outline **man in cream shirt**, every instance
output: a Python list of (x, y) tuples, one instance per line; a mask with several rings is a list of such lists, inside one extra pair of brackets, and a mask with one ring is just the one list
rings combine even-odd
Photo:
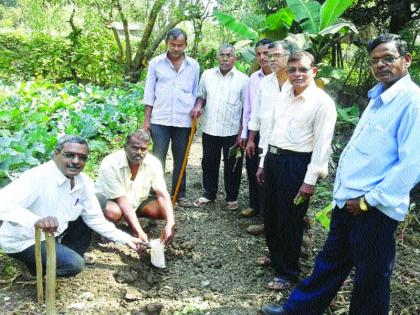
[[(130, 248), (137, 249), (141, 241), (118, 229), (105, 219), (94, 193), (94, 185), (92, 180), (85, 174), (81, 172), (84, 167), (88, 157), (88, 146), (85, 140), (77, 136), (65, 136), (60, 138), (54, 152), (53, 160), (28, 170), (7, 186), (0, 190), (0, 219), (3, 223), (0, 228), (0, 248), (10, 256), (23, 262), (32, 274), (35, 274), (35, 227), (40, 228), (46, 232), (54, 233), (56, 237), (57, 276), (62, 277), (75, 275), (83, 270), (84, 266), (83, 256), (90, 244), (91, 240), (92, 230), (114, 241), (128, 245)], [(45, 265), (46, 256), (44, 240), (41, 244), (43, 265)]]
[(275, 279), (266, 286), (270, 289), (280, 290), (289, 288), (298, 278), (300, 272), (298, 263), (304, 228), (304, 217), (308, 208), (309, 198), (313, 194), (318, 177), (326, 177), (328, 170), (328, 162), (331, 151), (331, 145), (336, 119), (336, 111), (334, 101), (322, 90), (317, 87), (314, 81), (317, 69), (314, 65), (314, 57), (308, 52), (297, 52), (290, 56), (287, 65), (288, 78), (291, 86), (282, 90), (278, 103), (274, 108), (271, 128), (264, 142), (266, 146), (263, 150), (263, 171), (259, 169), (257, 177), (259, 181), (264, 181), (266, 190), (266, 206), (264, 220), (267, 237), (267, 242), (275, 272)]
[[(163, 241), (168, 244), (173, 238), (175, 231), (175, 225), (173, 208), (164, 178), (162, 163), (155, 157), (148, 152), (148, 146), (150, 141), (150, 137), (148, 131), (140, 130), (127, 136), (125, 146), (123, 150), (119, 150), (105, 157), (100, 166), (96, 188), (97, 196), (106, 217), (109, 221), (117, 223), (123, 216), (131, 229), (134, 235), (143, 241), (148, 243), (148, 237), (142, 229), (138, 220), (137, 216), (142, 216), (154, 219), (164, 219), (166, 222), (162, 235)], [(155, 192), (156, 196), (148, 196), (151, 189)]]

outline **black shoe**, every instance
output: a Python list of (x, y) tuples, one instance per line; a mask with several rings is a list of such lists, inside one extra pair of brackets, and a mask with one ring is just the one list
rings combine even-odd
[(269, 305), (264, 305), (262, 308), (262, 313), (265, 315), (287, 315), (289, 314), (285, 309), (284, 311), (283, 306)]

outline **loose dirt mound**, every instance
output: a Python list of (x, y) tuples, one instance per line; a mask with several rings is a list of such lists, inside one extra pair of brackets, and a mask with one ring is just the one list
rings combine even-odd
[[(173, 246), (166, 250), (166, 269), (158, 269), (151, 266), (149, 254), (145, 253), (139, 255), (123, 246), (112, 244), (98, 245), (99, 237), (95, 237), (90, 252), (96, 257), (96, 262), (79, 275), (69, 279), (59, 279), (57, 285), (57, 307), (62, 314), (160, 314), (213, 314), (234, 315), (258, 314), (261, 305), (268, 302), (283, 301), (291, 291), (276, 293), (266, 290), (263, 286), (274, 277), (271, 269), (256, 266), (255, 259), (266, 253), (264, 236), (251, 236), (244, 231), (249, 224), (261, 223), (258, 218), (248, 219), (242, 218), (238, 210), (232, 211), (225, 208), (222, 192), (217, 202), (202, 208), (177, 208), (176, 213), (178, 231)], [(419, 277), (420, 269), (418, 262), (419, 252), (416, 246), (400, 245), (398, 249), (397, 264), (393, 279), (392, 308), (394, 314), (416, 314), (419, 309), (420, 301)], [(36, 286), (34, 281), (23, 281), (20, 277), (10, 285), (7, 280), (0, 281), (0, 314), (37, 314), (45, 310), (36, 305)], [(193, 145), (188, 169), (189, 200), (193, 201), (201, 195), (201, 144), (197, 142)], [(314, 244), (311, 249), (305, 249), (301, 261), (303, 276), (310, 272), (316, 254), (325, 239), (326, 233), (318, 224), (313, 223)], [(351, 281), (347, 281), (326, 314), (342, 314), (348, 311), (348, 298), (351, 291)], [(151, 238), (158, 237), (161, 225), (143, 221), (142, 223)], [(246, 176), (244, 172), (239, 202), (242, 209), (247, 206), (247, 191)], [(324, 199), (325, 190), (320, 190), (314, 201), (315, 207), (325, 206), (329, 201)], [(20, 267), (4, 257), (0, 257), (0, 271), (7, 266), (16, 267), (19, 273)]]

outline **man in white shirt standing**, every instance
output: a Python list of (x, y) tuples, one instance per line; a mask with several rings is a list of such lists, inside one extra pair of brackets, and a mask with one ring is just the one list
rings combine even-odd
[[(93, 181), (85, 174), (81, 172), (84, 167), (88, 157), (88, 146), (85, 140), (77, 136), (64, 136), (59, 141), (55, 150), (53, 160), (28, 170), (0, 191), (0, 221), (4, 221), (0, 229), (0, 246), (8, 255), (22, 261), (35, 275), (35, 228), (41, 228), (44, 232), (55, 233), (56, 237), (57, 276), (61, 277), (74, 275), (82, 271), (84, 267), (84, 261), (83, 256), (90, 244), (91, 240), (92, 230), (114, 241), (126, 244), (131, 248), (137, 250), (141, 243), (140, 239), (132, 237), (126, 233), (117, 229), (113, 224), (106, 220), (95, 196)], [(41, 248), (43, 265), (45, 266), (46, 259), (45, 244), (42, 240)]]
[(204, 71), (200, 81), (196, 104), (191, 114), (193, 119), (198, 119), (203, 109), (202, 134), (203, 157), (202, 162), (204, 194), (193, 205), (201, 206), (212, 202), (216, 199), (221, 155), (222, 150), (224, 162), (224, 183), (226, 195), (227, 209), (238, 209), (238, 198), (243, 158), (229, 157), (229, 149), (237, 143), (240, 126), (241, 114), (248, 82), (248, 77), (234, 67), (236, 60), (236, 52), (234, 46), (224, 44), (219, 47), (217, 57), (219, 67)]
[(278, 103), (274, 108), (271, 129), (267, 136), (263, 150), (263, 173), (261, 168), (257, 177), (259, 181), (264, 181), (266, 196), (266, 204), (264, 220), (267, 242), (275, 272), (275, 279), (266, 286), (270, 289), (277, 290), (289, 289), (298, 279), (300, 270), (298, 264), (304, 228), (304, 217), (308, 208), (310, 198), (314, 192), (318, 177), (325, 177), (328, 172), (328, 162), (331, 151), (331, 145), (336, 119), (336, 111), (334, 101), (322, 90), (317, 87), (314, 81), (317, 69), (314, 65), (314, 58), (309, 52), (297, 52), (290, 56), (287, 65), (288, 78), (291, 86), (282, 90)]
[[(119, 150), (110, 154), (103, 159), (100, 166), (96, 187), (97, 196), (106, 217), (110, 222), (117, 223), (123, 216), (135, 236), (145, 242), (148, 242), (148, 237), (141, 228), (137, 216), (147, 217), (153, 219), (164, 219), (166, 223), (162, 233), (163, 240), (167, 245), (172, 239), (175, 232), (175, 223), (173, 207), (169, 193), (167, 189), (164, 177), (162, 165), (158, 159), (148, 152), (148, 146), (150, 141), (150, 137), (148, 131), (140, 130), (127, 136), (124, 149)], [(156, 195), (149, 195), (151, 188)]]
[[(248, 158), (252, 160), (257, 164), (254, 171), (255, 179), (259, 164), (262, 167), (260, 159), (266, 138), (266, 134), (271, 128), (272, 118), (274, 105), (278, 103), (281, 90), (286, 84), (289, 84), (286, 70), (288, 58), (291, 54), (291, 50), (287, 42), (283, 41), (276, 41), (268, 45), (268, 53), (269, 65), (272, 73), (262, 79), (258, 87), (254, 101), (254, 105), (251, 113), (251, 117), (248, 125), (249, 135), (246, 147), (246, 153)], [(264, 232), (264, 225), (252, 225), (247, 228), (248, 233), (255, 234)], [(264, 214), (264, 189), (263, 185), (259, 185), (261, 213)], [(258, 258), (258, 264), (264, 265), (269, 263), (269, 256), (263, 256)]]

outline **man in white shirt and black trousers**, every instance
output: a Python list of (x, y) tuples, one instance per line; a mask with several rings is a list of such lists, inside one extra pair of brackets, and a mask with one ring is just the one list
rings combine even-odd
[[(95, 196), (93, 181), (85, 174), (81, 172), (85, 165), (88, 157), (88, 146), (85, 140), (77, 136), (65, 136), (60, 138), (55, 150), (53, 160), (33, 168), (23, 173), (15, 180), (0, 191), (0, 219), (3, 223), (0, 228), (0, 248), (10, 256), (22, 261), (29, 269), (30, 273), (35, 274), (35, 228), (41, 228), (44, 232), (54, 233), (56, 237), (57, 276), (61, 277), (72, 276), (82, 271), (84, 267), (84, 261), (83, 256), (90, 244), (91, 240), (92, 230), (113, 241), (125, 244), (136, 251), (142, 243), (140, 239), (132, 237), (126, 233), (116, 228), (115, 225), (106, 220)], [(41, 245), (42, 261), (45, 268), (46, 256), (45, 245), (43, 240)]]
[(202, 127), (203, 133), (202, 139), (203, 153), (203, 158), (202, 162), (204, 194), (193, 204), (198, 207), (213, 202), (217, 197), (219, 169), (222, 152), (224, 163), (224, 183), (226, 194), (226, 208), (233, 210), (238, 208), (238, 199), (243, 159), (229, 156), (229, 149), (236, 144), (239, 144), (240, 125), (242, 110), (245, 99), (246, 90), (248, 83), (248, 77), (234, 67), (236, 60), (236, 52), (234, 46), (224, 44), (219, 47), (217, 58), (220, 67), (209, 69), (204, 71), (200, 80), (196, 104), (190, 116), (194, 119), (198, 119), (203, 111)]
[(281, 91), (278, 102), (274, 107), (272, 128), (267, 135), (266, 148), (263, 148), (264, 167), (258, 169), (257, 180), (264, 181), (266, 192), (266, 208), (264, 220), (267, 242), (275, 272), (275, 279), (266, 286), (270, 289), (277, 290), (288, 289), (293, 283), (297, 281), (300, 270), (298, 264), (304, 228), (304, 217), (308, 209), (309, 199), (313, 195), (318, 177), (326, 177), (328, 170), (328, 162), (331, 151), (331, 145), (336, 119), (336, 111), (334, 101), (322, 90), (316, 86), (314, 79), (317, 72), (312, 54), (306, 52), (297, 52), (291, 55), (287, 63), (288, 78), (291, 85)]

